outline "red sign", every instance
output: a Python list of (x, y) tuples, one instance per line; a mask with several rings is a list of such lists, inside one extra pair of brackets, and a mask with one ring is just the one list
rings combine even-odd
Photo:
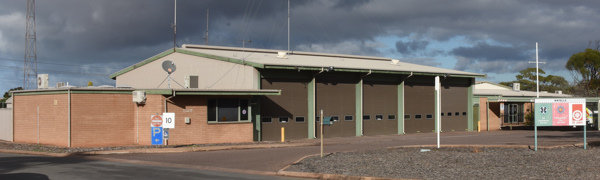
[(571, 112), (572, 116), (572, 121), (571, 125), (585, 125), (585, 116), (583, 113), (583, 104), (572, 104)]
[(152, 115), (151, 118), (151, 127), (161, 127), (162, 125), (162, 116), (158, 115)]

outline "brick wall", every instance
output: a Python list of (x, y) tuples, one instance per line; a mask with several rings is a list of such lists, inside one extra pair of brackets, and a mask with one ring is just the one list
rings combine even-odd
[[(253, 123), (233, 123), (211, 124), (207, 123), (207, 96), (177, 96), (169, 100), (170, 103), (167, 106), (169, 112), (175, 112), (175, 128), (170, 130), (170, 134), (169, 145), (184, 144), (226, 143), (249, 142), (253, 141)], [(185, 124), (185, 117), (190, 117), (191, 121), (191, 124)], [(147, 133), (150, 134), (149, 123), (149, 115), (148, 118)]]
[(135, 128), (135, 135), (137, 144), (144, 145), (151, 145), (151, 119), (150, 119), (152, 115), (161, 115), (164, 111), (164, 103), (165, 97), (162, 95), (157, 95), (147, 94), (145, 104), (136, 105), (135, 103), (131, 105), (134, 109), (134, 115), (137, 126)]
[[(62, 146), (68, 146), (68, 96), (65, 91), (66, 94), (14, 96), (14, 141), (22, 143), (37, 143), (49, 145)], [(38, 118), (39, 120), (39, 127), (38, 124)]]
[(71, 107), (72, 119), (71, 123), (72, 127), (72, 147), (77, 147), (131, 145), (135, 145), (135, 134), (134, 130), (135, 126), (134, 115), (135, 112), (133, 107), (132, 94), (72, 94), (71, 101), (72, 103)]

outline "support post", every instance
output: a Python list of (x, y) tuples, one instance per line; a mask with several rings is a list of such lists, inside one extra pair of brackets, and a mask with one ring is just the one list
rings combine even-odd
[(323, 110), (321, 110), (320, 113), (320, 127), (321, 125), (320, 132), (321, 146), (320, 150), (321, 154), (321, 157), (323, 157)]
[(435, 119), (436, 125), (435, 130), (437, 134), (437, 147), (439, 150), (440, 146), (440, 134), (441, 128), (440, 113), (441, 101), (440, 90), (441, 92), (440, 84), (440, 80), (439, 76), (436, 76), (435, 79)]

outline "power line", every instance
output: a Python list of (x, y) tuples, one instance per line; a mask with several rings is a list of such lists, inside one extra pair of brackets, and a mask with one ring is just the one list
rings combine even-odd
[[(57, 65), (64, 66), (68, 66), (84, 68), (93, 68), (104, 69), (115, 70), (119, 70), (116, 68), (112, 68), (102, 67), (94, 66), (82, 65), (64, 64), (58, 63), (40, 62), (38, 61), (39, 64)], [(12, 59), (6, 58), (0, 58), (0, 60), (5, 61), (14, 61), (21, 62), (21, 60)]]

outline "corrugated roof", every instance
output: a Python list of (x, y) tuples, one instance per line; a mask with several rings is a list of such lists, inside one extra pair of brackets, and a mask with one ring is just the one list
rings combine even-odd
[(212, 55), (234, 59), (239, 59), (250, 63), (263, 64), (265, 68), (274, 67), (288, 67), (305, 68), (309, 67), (314, 68), (324, 68), (333, 67), (334, 69), (361, 70), (369, 71), (369, 70), (397, 72), (418, 73), (445, 74), (478, 77), (484, 77), (486, 75), (455, 70), (434, 67), (401, 62), (393, 64), (390, 58), (334, 54), (316, 53), (293, 51), (284, 58), (279, 57), (278, 52), (286, 52), (284, 51), (260, 49), (240, 48), (223, 47), (215, 46), (191, 45), (182, 45), (183, 49), (199, 53)]

